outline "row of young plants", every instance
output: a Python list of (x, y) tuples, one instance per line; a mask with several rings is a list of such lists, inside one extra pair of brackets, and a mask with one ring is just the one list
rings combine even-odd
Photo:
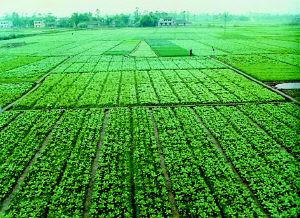
[(8, 112), (4, 112), (0, 114), (0, 130), (2, 130), (4, 128), (14, 119), (21, 113), (17, 111), (10, 111)]
[(23, 82), (27, 81), (29, 82), (33, 82), (37, 81), (40, 77), (51, 70), (66, 59), (66, 57), (50, 57), (43, 59), (30, 64), (19, 67), (5, 72), (0, 72), (0, 82)]
[(136, 217), (167, 217), (171, 216), (171, 207), (168, 198), (168, 191), (166, 187), (166, 183), (160, 163), (160, 158), (156, 141), (153, 132), (153, 126), (150, 115), (149, 109), (141, 108), (132, 109), (132, 148), (133, 168), (134, 198), (136, 209)]
[[(292, 155), (283, 150), (281, 150), (281, 146), (263, 130), (247, 116), (236, 107), (216, 107), (217, 110), (222, 113), (223, 116), (231, 122), (236, 131), (250, 143), (252, 147), (261, 157), (265, 159), (266, 163), (271, 167), (278, 173), (285, 172), (283, 175), (280, 175), (287, 183), (292, 184), (296, 180), (297, 176), (297, 163)], [(252, 109), (246, 111), (256, 111), (257, 109)], [(291, 137), (297, 138), (296, 133)], [(277, 120), (273, 116), (273, 122)], [(286, 127), (279, 127), (284, 129)]]
[(101, 148), (101, 153), (100, 153), (98, 170), (96, 172), (93, 191), (92, 203), (89, 215), (91, 217), (133, 217), (134, 209), (133, 198), (134, 190), (131, 184), (132, 180), (131, 164), (130, 164), (132, 157), (132, 143), (130, 113), (130, 109), (114, 109), (109, 111), (108, 121), (106, 126), (104, 139)]
[(174, 108), (174, 113), (181, 125), (181, 129), (177, 130), (183, 132), (183, 136), (186, 142), (190, 147), (193, 152), (193, 154), (197, 159), (197, 163), (203, 171), (203, 176), (205, 179), (211, 190), (212, 194), (218, 203), (221, 213), (224, 217), (241, 216), (251, 217), (256, 216), (262, 216), (263, 214), (255, 204), (254, 200), (251, 198), (250, 194), (239, 180), (227, 163), (219, 150), (214, 146), (213, 142), (192, 109), (187, 107), (182, 108)]
[(101, 131), (103, 127), (104, 114), (104, 110), (88, 110), (85, 115), (85, 119), (75, 145), (72, 150), (71, 154), (67, 161), (65, 170), (58, 185), (55, 187), (48, 206), (49, 208), (48, 217), (76, 216), (81, 217), (83, 216), (86, 196), (91, 177), (91, 173), (94, 159), (95, 159), (97, 150), (101, 135)]
[(215, 79), (219, 84), (224, 86), (226, 88), (232, 92), (232, 90), (234, 90), (233, 94), (239, 97), (239, 99), (246, 99), (250, 101), (250, 102), (263, 101), (272, 101), (276, 100), (283, 101), (284, 99), (283, 97), (269, 90), (264, 88), (260, 85), (231, 70), (227, 69), (218, 70), (218, 71), (217, 75), (214, 70), (205, 69), (207, 70), (201, 70), (201, 72), (205, 74), (209, 77)]
[[(61, 75), (57, 74), (50, 75), (37, 90), (15, 105), (15, 108), (21, 109), (28, 108), (65, 108), (84, 107), (89, 106), (94, 107), (117, 106), (144, 105), (166, 105), (208, 103), (228, 103), (251, 102), (284, 101), (283, 97), (276, 94), (255, 83), (248, 80), (241, 76), (236, 76), (231, 70), (219, 69), (217, 70), (181, 70), (175, 71), (171, 70), (157, 71), (129, 71), (89, 74), (80, 74), (78, 73)], [(250, 90), (245, 90), (243, 86), (239, 83), (245, 84)], [(227, 74), (234, 76), (232, 82)]]
[(24, 93), (28, 92), (32, 87), (34, 83), (30, 83), (26, 82), (27, 83), (6, 83), (0, 84), (0, 103), (1, 107), (5, 107), (5, 106), (21, 97)]
[[(288, 157), (283, 151), (281, 151), (279, 146), (269, 138), (265, 136), (258, 127), (254, 128), (250, 124), (240, 130), (237, 125), (242, 126), (242, 121), (246, 122), (247, 120), (238, 121), (239, 117), (243, 118), (240, 113), (238, 118), (234, 108), (218, 107), (217, 110), (212, 107), (204, 106), (206, 107), (196, 107), (197, 113), (218, 141), (223, 149), (225, 154), (233, 164), (243, 180), (248, 184), (250, 189), (268, 214), (274, 216), (297, 216), (297, 198), (298, 200), (296, 180), (291, 181), (295, 176), (296, 166), (292, 157)], [(268, 153), (274, 155), (269, 157), (267, 155)], [(263, 145), (274, 146), (270, 148)], [(287, 171), (279, 171), (284, 168)], [(267, 139), (267, 142), (260, 140)], [(257, 133), (257, 139), (254, 138)], [(283, 165), (287, 162), (287, 166)], [(265, 154), (263, 149), (266, 149)], [(281, 163), (281, 160), (286, 161)]]
[(160, 144), (163, 154), (167, 170), (169, 174), (171, 185), (172, 183), (172, 190), (174, 194), (176, 206), (180, 215), (184, 217), (190, 217), (221, 216), (221, 212), (219, 207), (217, 204), (210, 188), (203, 176), (203, 172), (199, 160), (193, 153), (193, 151), (190, 146), (186, 143), (185, 139), (184, 132), (180, 131), (181, 125), (174, 115), (173, 111), (169, 108), (161, 109), (163, 108), (155, 108), (153, 111), (153, 116), (157, 127)]
[(1, 192), (0, 197), (0, 202), (11, 192), (18, 179), (22, 174), (31, 160), (42, 145), (43, 142), (51, 130), (61, 114), (61, 111), (54, 111), (42, 112), (25, 112), (20, 115), (2, 131), (0, 133), (1, 140), (0, 144), (1, 149), (0, 154), (1, 163), (0, 168), (0, 188)]
[(263, 55), (231, 55), (227, 56), (217, 56), (217, 59), (245, 72), (246, 73), (259, 80), (268, 82), (271, 81), (280, 81), (295, 80), (299, 80), (300, 76), (300, 68), (287, 63), (281, 62)]
[(85, 118), (86, 111), (68, 111), (65, 112), (58, 125), (52, 133), (46, 145), (41, 153), (31, 167), (23, 182), (21, 183), (19, 188), (14, 197), (6, 209), (4, 215), (10, 217), (22, 217), (29, 216), (36, 217), (47, 216), (49, 211), (49, 205), (55, 189), (60, 183), (68, 162), (72, 152), (76, 146), (76, 142)]
[(216, 62), (210, 59), (202, 57), (196, 58), (180, 58), (182, 59), (174, 58), (132, 58), (120, 56), (116, 56), (112, 58), (109, 56), (90, 56), (86, 56), (91, 59), (86, 60), (85, 56), (80, 56), (71, 62), (69, 61), (55, 70), (54, 73), (88, 73), (110, 71), (123, 71), (146, 70), (153, 70), (176, 69), (192, 69), (219, 68), (223, 68), (225, 67)]
[(27, 56), (29, 57), (23, 56), (5, 56), (1, 57), (0, 55), (0, 72), (5, 72), (9, 70), (23, 66), (34, 62), (40, 60), (44, 58), (42, 57), (35, 57)]
[(121, 42), (121, 43), (107, 51), (103, 54), (112, 55), (128, 55), (137, 47), (140, 42), (139, 40), (125, 40)]
[[(300, 140), (300, 132), (299, 128), (300, 122), (298, 118), (296, 118), (284, 111), (280, 108), (274, 105), (262, 105), (254, 107), (253, 105), (246, 105), (238, 107), (241, 110), (269, 134), (273, 138), (285, 148), (294, 155), (294, 157), (298, 159), (300, 153), (300, 149), (298, 145)], [(286, 161), (283, 162), (286, 163)]]

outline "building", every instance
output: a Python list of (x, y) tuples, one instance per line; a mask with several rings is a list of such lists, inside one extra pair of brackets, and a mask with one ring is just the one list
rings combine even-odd
[(165, 27), (176, 26), (176, 21), (174, 19), (170, 18), (165, 19), (161, 18), (160, 19), (158, 22), (158, 27)]
[(0, 28), (12, 28), (13, 27), (13, 23), (11, 21), (3, 20), (1, 21), (0, 22)]
[(34, 21), (34, 28), (45, 28), (45, 24), (44, 21), (37, 20), (39, 21)]

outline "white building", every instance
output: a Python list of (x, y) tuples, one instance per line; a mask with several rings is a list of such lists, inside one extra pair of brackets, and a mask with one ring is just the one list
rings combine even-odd
[(170, 18), (165, 19), (161, 18), (160, 19), (158, 22), (158, 27), (163, 27), (176, 26), (176, 21), (174, 19)]
[(34, 28), (45, 28), (45, 24), (44, 21), (34, 21)]
[(11, 21), (3, 20), (1, 21), (0, 22), (0, 28), (12, 28), (13, 27), (13, 23)]

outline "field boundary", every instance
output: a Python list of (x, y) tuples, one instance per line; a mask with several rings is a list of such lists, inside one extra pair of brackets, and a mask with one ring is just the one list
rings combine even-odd
[(37, 89), (46, 78), (55, 70), (62, 65), (69, 61), (72, 57), (73, 56), (69, 56), (66, 60), (62, 62), (47, 73), (43, 76), (37, 81), (36, 80), (36, 85), (26, 93), (16, 100), (5, 107), (4, 106), (3, 111), (6, 111), (10, 109), (17, 103), (22, 100)]
[(165, 159), (163, 155), (163, 152), (161, 148), (160, 140), (158, 134), (157, 126), (156, 125), (152, 111), (152, 109), (149, 110), (151, 119), (153, 126), (154, 135), (156, 140), (157, 148), (160, 160), (160, 164), (162, 169), (165, 182), (168, 192), (168, 196), (169, 202), (170, 203), (173, 216), (174, 217), (180, 217), (177, 207), (176, 208), (175, 195), (173, 194), (173, 190), (172, 185), (170, 181), (170, 178), (168, 173), (167, 168), (165, 164)]
[(208, 129), (200, 117), (197, 113), (193, 107), (193, 111), (197, 118), (199, 122), (203, 127), (212, 141), (215, 147), (220, 153), (224, 159), (227, 164), (231, 169), (236, 176), (238, 180), (246, 189), (257, 206), (265, 215), (267, 218), (268, 216), (268, 215), (266, 211), (264, 210), (262, 206), (259, 202), (257, 198), (253, 193), (249, 187), (249, 186), (242, 178), (236, 169), (233, 164), (227, 157), (223, 149), (217, 139), (213, 136), (212, 132)]
[(32, 109), (14, 109), (10, 111), (31, 111), (52, 110), (59, 110), (63, 109), (68, 110), (79, 110), (100, 109), (105, 109), (107, 110), (112, 109), (133, 108), (165, 108), (172, 107), (170, 108), (181, 107), (186, 107), (207, 106), (229, 106), (250, 105), (271, 104), (287, 104), (292, 102), (282, 101), (267, 101), (265, 102), (246, 102), (226, 103), (202, 103), (196, 104), (198, 103), (190, 104), (191, 103), (183, 104), (163, 104), (159, 105), (155, 104), (143, 105), (136, 105), (118, 106), (114, 106), (108, 107), (110, 106), (88, 107), (81, 107), (75, 108), (77, 107), (72, 108), (68, 107), (64, 108), (56, 108)]
[(89, 214), (90, 208), (92, 204), (93, 189), (95, 180), (95, 175), (97, 170), (98, 170), (100, 154), (102, 150), (102, 147), (104, 139), (107, 122), (108, 122), (109, 110), (105, 110), (105, 112), (102, 129), (101, 131), (100, 140), (99, 140), (95, 158), (93, 162), (91, 173), (91, 176), (87, 191), (87, 192), (84, 204), (84, 213), (83, 217), (85, 218), (89, 217)]
[(41, 146), (34, 156), (30, 161), (20, 177), (18, 179), (10, 194), (3, 200), (0, 211), (0, 215), (4, 213), (7, 207), (15, 196), (16, 193), (19, 189), (22, 183), (26, 177), (30, 169), (36, 160), (40, 155), (44, 149), (50, 139), (51, 136), (54, 131), (59, 124), (63, 116), (65, 111), (63, 109), (62, 112), (60, 116), (51, 130), (43, 142)]
[(226, 63), (219, 60), (212, 56), (207, 56), (210, 58), (226, 66), (232, 70), (255, 82), (264, 87), (280, 95), (286, 99), (295, 103), (299, 105), (300, 105), (300, 102), (288, 95), (270, 86), (269, 86), (262, 82), (249, 75), (242, 71)]

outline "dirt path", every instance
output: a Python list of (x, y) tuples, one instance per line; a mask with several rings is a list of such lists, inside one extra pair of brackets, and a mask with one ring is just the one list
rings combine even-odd
[(153, 124), (154, 134), (156, 141), (158, 149), (158, 153), (159, 153), (161, 167), (163, 171), (164, 178), (166, 183), (166, 187), (167, 187), (169, 193), (168, 194), (169, 201), (170, 203), (173, 216), (174, 217), (180, 217), (179, 214), (178, 210), (176, 206), (175, 198), (173, 193), (172, 186), (170, 180), (169, 174), (168, 174), (166, 165), (165, 164), (165, 158), (164, 158), (159, 139), (157, 127), (152, 113), (152, 109), (150, 109), (150, 113), (151, 119)]
[(91, 177), (87, 192), (86, 199), (84, 205), (84, 218), (88, 218), (91, 205), (92, 205), (93, 187), (94, 187), (95, 175), (99, 165), (99, 159), (102, 148), (103, 143), (105, 134), (105, 131), (108, 120), (109, 111), (107, 110), (106, 109), (101, 134), (96, 153), (96, 157), (95, 158), (92, 166)]

